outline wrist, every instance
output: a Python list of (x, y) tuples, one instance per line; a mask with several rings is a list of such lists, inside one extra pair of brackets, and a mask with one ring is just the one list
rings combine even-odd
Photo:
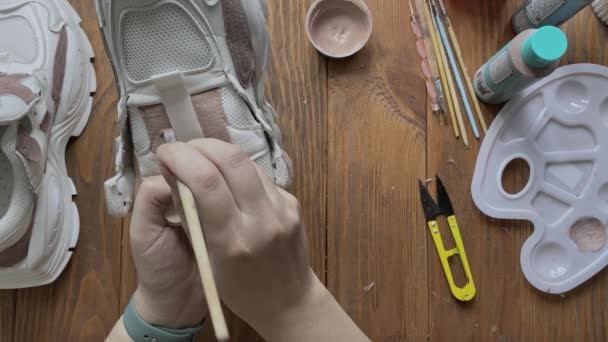
[(316, 280), (299, 304), (288, 308), (270, 319), (274, 321), (266, 321), (266, 325), (261, 325), (258, 331), (266, 341), (284, 341), (297, 342), (320, 341), (356, 341), (366, 342), (370, 341), (354, 323), (322, 283), (314, 276)]
[(151, 325), (174, 329), (193, 327), (199, 324), (204, 318), (207, 312), (206, 305), (202, 293), (194, 293), (190, 291), (180, 292), (179, 296), (174, 296), (163, 294), (157, 294), (147, 290), (142, 287), (138, 287), (133, 296), (134, 305), (137, 312), (145, 322)]
[[(305, 326), (314, 322), (316, 318), (320, 318), (324, 316), (324, 311), (328, 303), (333, 302), (333, 297), (311, 269), (312, 280), (306, 291), (299, 300), (292, 305), (280, 309), (267, 316), (254, 327), (266, 340), (270, 341), (283, 340), (287, 337), (285, 329), (289, 329), (294, 332), (310, 328)], [(277, 338), (277, 336), (282, 336), (282, 338)]]

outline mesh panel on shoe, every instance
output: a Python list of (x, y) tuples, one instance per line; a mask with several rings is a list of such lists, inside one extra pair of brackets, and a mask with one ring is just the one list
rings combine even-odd
[(129, 120), (130, 124), (134, 150), (139, 153), (144, 152), (151, 149), (151, 143), (148, 130), (147, 129), (144, 120), (139, 112), (135, 111), (129, 111)]
[(257, 122), (254, 117), (245, 101), (237, 94), (235, 90), (230, 87), (222, 87), (220, 91), (223, 107), (230, 125), (237, 128), (249, 128), (257, 124)]
[(285, 188), (289, 187), (291, 185), (293, 178), (293, 166), (291, 161), (285, 152), (282, 153), (282, 158), (279, 158), (276, 163), (276, 171), (275, 175), (276, 175), (275, 181), (278, 186)]
[[(38, 42), (31, 24), (24, 17), (18, 16), (5, 17), (0, 19), (0, 33), (0, 52), (7, 52), (12, 56), (14, 61), (16, 62), (25, 64), (34, 62), (38, 55)], [(5, 33), (10, 32), (10, 34)]]
[[(12, 167), (8, 159), (4, 153), (0, 150), (0, 217), (4, 216), (8, 208), (10, 201), (12, 191), (13, 177)], [(5, 131), (7, 127), (0, 127), (0, 139)]]
[(213, 53), (209, 44), (201, 30), (185, 10), (175, 3), (164, 3), (150, 9), (132, 10), (125, 13), (121, 19), (120, 26), (122, 45), (128, 77), (134, 81), (141, 81), (150, 79), (153, 75), (176, 71), (184, 71), (207, 68), (213, 62)]
[(24, 108), (24, 101), (19, 97), (15, 95), (8, 94), (0, 95), (0, 113), (17, 113), (21, 112)]
[(268, 175), (273, 179), (274, 170), (273, 167), (271, 158), (270, 153), (267, 153), (253, 161), (258, 164), (266, 173)]
[[(10, 127), (6, 127), (0, 143), (2, 152), (11, 165), (16, 167), (16, 172), (13, 172), (13, 187), (11, 190), (11, 202), (8, 209), (5, 214), (0, 220), (0, 245), (8, 239), (15, 242), (25, 234), (27, 230), (17, 231), (23, 225), (29, 210), (34, 207), (35, 199), (35, 195), (29, 184), (27, 177), (27, 171), (15, 152), (17, 135), (17, 129), (15, 125)], [(16, 235), (12, 235), (16, 231)], [(7, 230), (10, 233), (6, 234)]]

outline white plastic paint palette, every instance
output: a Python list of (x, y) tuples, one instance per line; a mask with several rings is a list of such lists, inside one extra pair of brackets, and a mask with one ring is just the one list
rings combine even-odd
[[(539, 290), (550, 293), (563, 293), (579, 285), (604, 268), (608, 262), (608, 67), (588, 64), (579, 64), (560, 68), (547, 78), (533, 85), (511, 100), (497, 116), (480, 150), (472, 185), (473, 200), (482, 212), (496, 218), (530, 220), (534, 226), (534, 232), (526, 241), (521, 252), (521, 267), (528, 281)], [(503, 189), (502, 178), (506, 165), (519, 158), (529, 165), (530, 175), (527, 185), (518, 193), (512, 195)]]

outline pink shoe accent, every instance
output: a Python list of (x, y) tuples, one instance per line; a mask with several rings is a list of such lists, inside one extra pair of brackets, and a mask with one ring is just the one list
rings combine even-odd
[(53, 75), (52, 96), (55, 101), (58, 102), (60, 97), (64, 81), (65, 72), (66, 66), (67, 44), (67, 32), (65, 26), (61, 31), (57, 47), (53, 68)]
[(22, 99), (26, 104), (30, 104), (38, 95), (33, 93), (29, 88), (20, 83), (21, 80), (26, 77), (25, 75), (15, 74), (17, 75), (0, 76), (0, 95), (13, 95), (18, 97)]
[[(228, 132), (228, 123), (223, 107), (220, 93), (218, 89), (214, 89), (203, 93), (192, 95), (192, 103), (202, 130), (206, 138), (212, 138), (228, 142), (231, 142), (231, 138)], [(172, 128), (167, 115), (162, 103), (157, 105), (145, 106), (139, 108), (143, 120), (147, 129), (151, 145), (151, 151), (155, 152), (159, 145), (166, 143), (161, 136), (162, 130)]]
[(29, 245), (33, 227), (33, 216), (32, 221), (29, 225), (27, 230), (23, 237), (17, 241), (14, 245), (0, 252), (0, 267), (9, 267), (13, 266), (26, 258), (28, 254), (29, 249)]
[(224, 0), (222, 3), (222, 10), (224, 18), (227, 44), (232, 55), (239, 81), (244, 88), (249, 85), (253, 77), (255, 69), (255, 52), (252, 46), (249, 27), (247, 21), (247, 17), (240, 0)]
[(24, 157), (30, 161), (35, 162), (40, 162), (42, 159), (42, 153), (41, 148), (37, 141), (32, 137), (28, 133), (24, 128), (20, 125), (18, 129), (16, 146), (16, 150)]

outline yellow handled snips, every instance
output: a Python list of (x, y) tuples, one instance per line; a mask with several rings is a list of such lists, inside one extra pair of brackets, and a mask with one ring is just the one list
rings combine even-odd
[[(454, 297), (461, 301), (471, 301), (475, 295), (476, 290), (460, 232), (452, 204), (445, 188), (440, 178), (437, 175), (437, 204), (432, 198), (423, 182), (419, 180), (420, 195), (423, 209), (429, 230), (433, 239), (443, 269), (451, 291)], [(445, 249), (441, 236), (437, 219), (441, 216), (446, 217), (456, 247), (449, 250)], [(449, 262), (449, 258), (459, 256), (467, 281), (463, 287), (458, 287), (455, 283)]]

